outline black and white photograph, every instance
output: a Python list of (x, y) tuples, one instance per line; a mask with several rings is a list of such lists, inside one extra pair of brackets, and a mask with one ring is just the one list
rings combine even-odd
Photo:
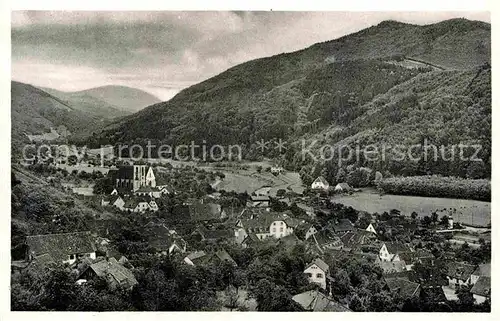
[(490, 11), (297, 11), (269, 9), (261, 11), (197, 10), (12, 10), (10, 25), (10, 151), (10, 216), (4, 215), (10, 230), (10, 253), (2, 258), (10, 265), (10, 311), (59, 311), (100, 312), (108, 311), (289, 312), (362, 312), (447, 313), (491, 313), (492, 215), (492, 38)]

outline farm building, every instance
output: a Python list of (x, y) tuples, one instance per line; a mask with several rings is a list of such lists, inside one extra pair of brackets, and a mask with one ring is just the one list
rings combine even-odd
[(311, 185), (311, 189), (316, 190), (323, 190), (327, 191), (328, 190), (330, 186), (328, 182), (324, 177), (320, 176), (318, 177), (317, 177)]
[(334, 191), (337, 193), (347, 193), (353, 191), (352, 187), (349, 184), (345, 183), (339, 183), (335, 186)]

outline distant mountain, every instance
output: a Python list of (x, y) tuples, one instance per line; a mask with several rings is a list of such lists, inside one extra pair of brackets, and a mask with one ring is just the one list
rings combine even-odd
[(73, 92), (66, 92), (44, 87), (41, 89), (58, 98), (64, 102), (81, 111), (89, 114), (95, 117), (105, 119), (111, 119), (131, 114), (131, 113), (115, 106), (102, 99), (96, 97), (85, 91)]
[(40, 89), (30, 85), (14, 81), (11, 81), (11, 111), (12, 133), (12, 142), (13, 152), (18, 152), (23, 143), (29, 142), (28, 135), (36, 135), (47, 134), (46, 139), (55, 139), (56, 134), (52, 135), (58, 127), (63, 126), (71, 133), (71, 137), (82, 137), (91, 134), (106, 124), (102, 118), (83, 111), (56, 97)]
[(80, 97), (91, 97), (105, 102), (117, 109), (128, 112), (136, 112), (146, 107), (160, 102), (161, 100), (154, 96), (146, 92), (139, 89), (123, 86), (108, 85), (71, 93), (73, 95)]
[[(378, 143), (385, 139), (408, 142), (426, 136), (448, 142), (481, 140), (488, 147), (487, 137), (491, 137), (491, 85), (489, 66), (491, 59), (491, 28), (487, 23), (462, 19), (453, 19), (425, 26), (388, 21), (332, 41), (316, 44), (303, 50), (250, 61), (236, 66), (218, 75), (182, 91), (169, 101), (156, 104), (113, 123), (90, 141), (94, 145), (121, 142), (154, 140), (172, 144), (206, 141), (207, 145), (219, 144), (223, 145), (238, 144), (243, 145), (245, 158), (256, 158), (260, 156), (256, 143), (261, 140), (286, 139), (290, 147), (302, 139), (320, 137), (323, 143), (333, 144), (365, 135), (365, 142)], [(285, 157), (287, 164), (299, 169), (312, 164), (302, 163), (291, 147)], [(388, 136), (367, 134), (386, 129)], [(270, 148), (265, 156), (278, 157), (278, 153)], [(456, 168), (454, 173), (462, 176), (464, 169)], [(482, 120), (472, 124), (466, 119)], [(443, 129), (448, 133), (445, 139), (441, 134)], [(390, 165), (379, 164), (381, 170)], [(483, 156), (491, 150), (485, 148)], [(422, 134), (415, 133), (415, 126)], [(435, 115), (439, 120), (430, 120)]]

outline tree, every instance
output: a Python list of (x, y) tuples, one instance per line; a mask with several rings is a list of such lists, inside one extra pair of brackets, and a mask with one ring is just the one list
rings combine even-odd
[(346, 179), (346, 174), (347, 176), (345, 169), (343, 169), (342, 167), (338, 169), (335, 179), (337, 183), (340, 183), (345, 181)]
[(438, 216), (437, 212), (433, 212), (432, 214), (431, 212), (431, 219), (434, 225), (436, 225), (437, 221), (438, 221), (439, 215)]
[(429, 227), (431, 225), (432, 221), (432, 220), (429, 216), (425, 215), (427, 216), (424, 216), (422, 220), (422, 224), (427, 227)]
[(262, 171), (262, 165), (261, 167), (260, 165), (256, 167), (256, 171), (259, 173), (263, 172)]
[(96, 180), (93, 189), (93, 193), (97, 195), (109, 195), (113, 190), (113, 186), (108, 178), (101, 178)]
[(278, 189), (276, 195), (276, 196), (281, 197), (282, 197), (286, 194), (286, 190), (284, 189)]
[(441, 217), (440, 224), (445, 226), (446, 228), (449, 224), (449, 220), (448, 216), (445, 215)]
[(418, 213), (414, 212), (411, 213), (411, 217), (414, 221), (415, 220), (418, 218)]
[(257, 303), (257, 307), (258, 311), (302, 311), (301, 307), (295, 302), (293, 301), (290, 293), (281, 285), (277, 285), (269, 280), (264, 279), (259, 281), (255, 290), (254, 291), (254, 295), (256, 299)]

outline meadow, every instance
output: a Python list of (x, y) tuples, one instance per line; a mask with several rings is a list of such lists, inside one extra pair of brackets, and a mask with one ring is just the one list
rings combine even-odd
[(451, 216), (455, 221), (474, 226), (486, 226), (491, 223), (491, 203), (482, 201), (458, 199), (446, 198), (424, 197), (417, 196), (380, 194), (374, 190), (370, 189), (364, 189), (363, 191), (355, 193), (351, 195), (336, 195), (332, 197), (332, 201), (352, 207), (356, 209), (372, 213), (379, 213), (388, 212), (392, 209), (399, 209), (403, 215), (409, 215), (413, 212), (419, 213), (419, 217), (430, 216), (432, 212), (437, 212), (440, 217), (444, 215)]

